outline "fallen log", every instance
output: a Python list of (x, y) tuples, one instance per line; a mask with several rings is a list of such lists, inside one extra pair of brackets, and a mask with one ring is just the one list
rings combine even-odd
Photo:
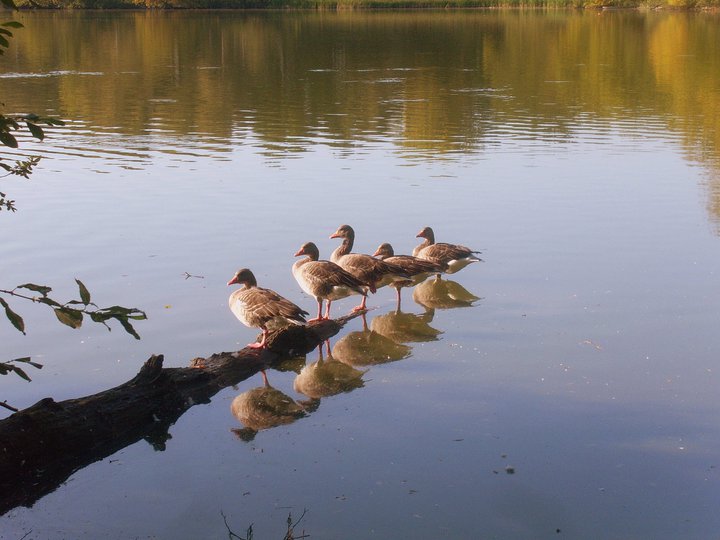
[(246, 348), (236, 352), (224, 352), (192, 360), (188, 368), (163, 368), (163, 355), (154, 355), (148, 359), (134, 378), (117, 387), (92, 395), (60, 402), (47, 398), (0, 421), (0, 516), (18, 506), (31, 506), (40, 498), (56, 489), (75, 472), (144, 438), (157, 450), (163, 450), (170, 436), (168, 430), (186, 411), (196, 404), (209, 402), (211, 397), (224, 388), (240, 382), (288, 357), (306, 354), (322, 342), (338, 333), (344, 324), (361, 313), (354, 313), (337, 319), (313, 322), (305, 326), (292, 326), (270, 334), (267, 349), (262, 350)]

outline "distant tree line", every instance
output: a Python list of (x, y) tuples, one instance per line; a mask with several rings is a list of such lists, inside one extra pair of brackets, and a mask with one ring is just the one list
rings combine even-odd
[(483, 7), (537, 7), (560, 8), (651, 8), (694, 9), (720, 8), (720, 0), (21, 0), (16, 4), (21, 8), (37, 8), (58, 9), (69, 8), (92, 9), (283, 9), (287, 8), (306, 9), (364, 9), (387, 8), (460, 8)]

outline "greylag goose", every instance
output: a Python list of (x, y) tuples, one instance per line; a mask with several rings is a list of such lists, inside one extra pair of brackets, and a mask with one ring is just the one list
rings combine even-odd
[(236, 317), (245, 325), (252, 328), (260, 328), (262, 332), (262, 338), (260, 342), (248, 344), (249, 348), (265, 348), (268, 331), (267, 324), (277, 321), (286, 321), (293, 324), (302, 324), (306, 322), (305, 315), (309, 314), (290, 301), (269, 289), (258, 287), (256, 279), (252, 272), (247, 267), (238, 271), (228, 283), (228, 286), (235, 284), (244, 285), (241, 289), (234, 291), (229, 298), (229, 307)]
[(383, 243), (377, 249), (372, 257), (378, 257), (385, 262), (392, 264), (402, 269), (411, 279), (400, 279), (392, 282), (390, 286), (396, 289), (397, 297), (397, 309), (400, 310), (401, 300), (401, 288), (417, 285), (425, 280), (429, 275), (442, 273), (444, 265), (433, 261), (407, 255), (395, 255), (393, 248), (390, 243)]
[(475, 255), (481, 253), (464, 246), (445, 243), (436, 243), (433, 231), (431, 227), (424, 227), (415, 237), (425, 239), (422, 243), (415, 247), (412, 254), (416, 257), (428, 260), (444, 265), (446, 273), (451, 274), (459, 271), (471, 263), (482, 261)]
[[(309, 242), (304, 244), (294, 255), (296, 256), (306, 255), (306, 258), (299, 260), (293, 264), (292, 269), (293, 275), (303, 291), (315, 298), (318, 304), (318, 313), (316, 318), (310, 321), (330, 319), (330, 308), (332, 301), (344, 298), (351, 295), (358, 294), (366, 296), (367, 292), (362, 282), (333, 262), (323, 260), (319, 260), (319, 251), (315, 243)], [(327, 300), (325, 316), (322, 316), (322, 300)]]
[[(331, 260), (353, 275), (369, 288), (370, 292), (374, 293), (380, 288), (400, 279), (409, 279), (410, 277), (401, 267), (376, 259), (369, 255), (365, 254), (351, 253), (354, 242), (355, 234), (353, 228), (348, 225), (341, 225), (329, 238), (340, 238), (344, 239), (339, 247), (334, 250), (331, 256)], [(360, 305), (355, 308), (357, 310), (366, 309), (366, 295)]]

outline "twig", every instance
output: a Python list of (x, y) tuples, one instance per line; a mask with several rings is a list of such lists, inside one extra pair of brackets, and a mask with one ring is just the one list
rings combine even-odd
[(0, 402), (0, 406), (1, 406), (9, 410), (14, 412), (18, 412), (20, 410), (8, 404), (7, 405), (7, 401), (2, 401), (4, 402)]
[(244, 538), (238, 535), (231, 530), (227, 522), (227, 518), (222, 510), (220, 511), (222, 518), (223, 516), (224, 523), (228, 532), (228, 539), (231, 540), (234, 538), (240, 540), (252, 540), (253, 533), (252, 530), (253, 524), (250, 524), (246, 532), (247, 536)]
[(203, 279), (205, 278), (204, 276), (194, 275), (191, 274), (187, 272), (184, 272), (184, 275), (186, 280), (192, 277), (193, 278)]
[(19, 293), (15, 292), (16, 289), (10, 290), (0, 289), (0, 293), (2, 293), (21, 298), (35, 302), (37, 301), (35, 296), (29, 296)]
[(296, 540), (305, 538), (309, 538), (310, 535), (305, 534), (304, 529), (302, 535), (298, 536), (294, 536), (294, 528), (300, 523), (307, 513), (307, 509), (304, 509), (300, 517), (293, 523), (292, 520), (292, 515), (290, 512), (287, 519), (288, 529), (286, 534), (283, 540)]

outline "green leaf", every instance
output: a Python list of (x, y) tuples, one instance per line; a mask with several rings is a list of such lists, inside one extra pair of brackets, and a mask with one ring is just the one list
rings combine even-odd
[(47, 296), (48, 293), (52, 291), (52, 288), (47, 286), (42, 285), (38, 285), (30, 283), (20, 285), (16, 288), (22, 288), (37, 292), (43, 295), (43, 296)]
[(26, 125), (29, 130), (33, 136), (41, 141), (44, 140), (45, 136), (44, 131), (38, 126), (32, 122), (26, 121)]
[(42, 369), (43, 365), (38, 363), (34, 362), (31, 361), (31, 357), (23, 357), (21, 358), (17, 358), (10, 361), (11, 362), (19, 362), (26, 363), (38, 369)]
[(61, 307), (61, 304), (54, 300), (48, 297), (43, 297), (41, 298), (37, 298), (36, 301), (43, 304), (55, 307)]
[(1, 35), (0, 36), (0, 46), (5, 47), (9, 47), (9, 42), (6, 38)]
[(54, 311), (56, 316), (60, 322), (70, 327), (75, 329), (79, 328), (82, 324), (83, 316), (81, 311), (75, 309), (64, 307), (59, 308), (55, 308)]
[(115, 318), (119, 321), (127, 333), (131, 334), (135, 339), (139, 340), (141, 339), (129, 321), (124, 317), (116, 316)]
[(90, 312), (91, 321), (99, 323), (103, 323), (110, 318), (112, 318), (112, 316), (104, 313), (100, 311)]
[(31, 378), (25, 373), (25, 371), (20, 368), (16, 366), (11, 366), (11, 369), (21, 377), (27, 381), (31, 382)]
[(86, 287), (79, 279), (75, 279), (76, 283), (78, 284), (80, 297), (84, 304), (86, 305), (90, 304), (91, 300), (91, 295)]
[(12, 32), (4, 28), (0, 27), (0, 34), (7, 35), (5, 36), (11, 37), (13, 36)]
[(25, 329), (24, 320), (16, 313), (12, 310), (4, 299), (0, 298), (0, 304), (5, 308), (6, 316), (15, 327), (25, 335)]
[(18, 145), (17, 141), (13, 135), (6, 131), (0, 131), (0, 143), (8, 147), (17, 149)]
[[(11, 20), (0, 24), (0, 26), (14, 28), (24, 28), (24, 25), (18, 21)], [(11, 0), (9, 3), (5, 0), (1, 0), (3, 4), (9, 7), (14, 6), (14, 4)]]

